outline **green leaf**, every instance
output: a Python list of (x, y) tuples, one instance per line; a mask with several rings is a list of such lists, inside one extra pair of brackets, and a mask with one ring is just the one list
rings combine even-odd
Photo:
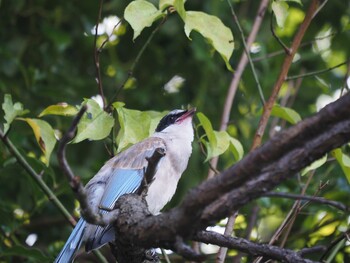
[(229, 146), (230, 151), (234, 154), (234, 156), (237, 161), (242, 159), (244, 154), (244, 150), (242, 144), (236, 139), (230, 136), (230, 148)]
[(203, 113), (199, 112), (196, 115), (200, 122), (200, 124), (203, 128), (208, 139), (208, 141), (213, 141), (211, 142), (215, 143), (216, 137), (214, 133), (214, 131), (210, 121)]
[(51, 105), (46, 108), (40, 113), (38, 117), (41, 117), (47, 115), (54, 115), (69, 116), (73, 116), (77, 114), (78, 113), (78, 109), (75, 107), (66, 103), (58, 103), (60, 104), (52, 105)]
[(2, 105), (2, 109), (3, 109), (5, 114), (4, 117), (5, 121), (6, 119), (6, 123), (4, 125), (4, 133), (6, 134), (9, 129), (11, 124), (13, 121), (17, 116), (21, 116), (29, 112), (29, 110), (25, 110), (23, 107), (22, 103), (18, 102), (17, 102), (14, 104), (13, 104), (11, 95), (9, 94), (5, 94), (4, 99), (4, 101)]
[(281, 118), (287, 121), (292, 124), (296, 124), (297, 122), (301, 121), (301, 118), (299, 114), (294, 110), (290, 108), (280, 106), (280, 105), (275, 104), (272, 109), (271, 115)]
[(77, 143), (82, 141), (86, 139), (93, 140), (100, 140), (106, 138), (109, 134), (114, 124), (114, 120), (113, 117), (106, 113), (99, 105), (95, 100), (91, 99), (84, 99), (84, 103), (87, 107), (87, 111), (82, 118), (77, 127), (77, 136), (73, 139), (73, 143)]
[(202, 36), (206, 38), (213, 47), (221, 56), (225, 62), (228, 69), (232, 71), (232, 67), (230, 66), (229, 61), (234, 49), (234, 39), (231, 30), (223, 24), (221, 20), (218, 17), (206, 14), (206, 13), (195, 11), (186, 11), (185, 28), (185, 32), (186, 36), (190, 39), (190, 34), (192, 30), (199, 32)]
[(50, 124), (43, 120), (30, 118), (18, 118), (18, 120), (21, 120), (26, 122), (29, 124), (33, 131), (37, 142), (45, 157), (45, 160), (44, 162), (48, 167), (49, 163), (50, 157), (56, 143), (56, 139), (54, 131)]
[(185, 21), (186, 19), (186, 11), (184, 7), (184, 5), (185, 1), (183, 0), (175, 0), (174, 2), (174, 6), (177, 12), (181, 18)]
[(116, 108), (118, 115), (118, 119), (121, 127), (116, 139), (118, 146), (117, 152), (119, 152), (127, 147), (140, 141), (150, 136), (154, 131), (161, 118), (165, 115), (165, 112), (147, 111), (142, 111), (127, 109), (123, 107)]
[(310, 171), (314, 170), (322, 166), (327, 160), (327, 154), (325, 155), (321, 158), (315, 161), (308, 166), (303, 169), (301, 173), (302, 177), (303, 176)]
[(33, 260), (35, 260), (35, 262), (49, 262), (51, 259), (43, 254), (40, 250), (32, 248), (28, 248), (23, 246), (18, 245), (14, 245), (16, 246), (11, 247), (1, 250), (1, 255), (4, 256), (21, 256), (28, 259), (29, 258)]
[(289, 5), (284, 1), (277, 0), (272, 2), (272, 9), (275, 15), (277, 24), (279, 27), (283, 28), (284, 25), (287, 17), (288, 15), (288, 11)]
[(345, 154), (344, 154), (340, 148), (337, 148), (331, 152), (332, 156), (336, 158), (337, 161), (341, 167), (350, 185), (350, 157)]
[(130, 24), (134, 31), (133, 41), (137, 38), (145, 27), (150, 27), (153, 23), (155, 21), (165, 15), (153, 5), (149, 2), (144, 0), (137, 0), (131, 2), (126, 8), (124, 12), (124, 17), (126, 21)]
[(207, 151), (207, 156), (205, 161), (207, 161), (214, 157), (221, 155), (229, 149), (231, 150), (237, 160), (240, 160), (243, 156), (244, 152), (241, 143), (237, 140), (229, 135), (226, 131), (214, 131), (210, 122), (208, 118), (204, 114), (199, 112), (197, 116), (200, 122), (200, 124), (203, 128), (207, 137), (208, 141), (201, 139), (205, 146)]

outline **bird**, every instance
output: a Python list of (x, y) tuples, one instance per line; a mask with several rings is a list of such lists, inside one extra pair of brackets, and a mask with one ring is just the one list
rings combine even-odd
[[(107, 161), (92, 179), (85, 186), (89, 205), (101, 213), (108, 213), (107, 209), (113, 209), (118, 198), (124, 194), (137, 192), (143, 181), (144, 172), (148, 164), (147, 158), (151, 157), (155, 150), (161, 148), (165, 154), (158, 162), (152, 181), (146, 186), (148, 187), (147, 194), (145, 198), (150, 212), (155, 215), (169, 202), (175, 193), (178, 182), (187, 167), (189, 159), (192, 153), (192, 144), (194, 137), (194, 133), (192, 121), (196, 108), (192, 108), (187, 110), (176, 109), (171, 111), (161, 119), (156, 128), (154, 133), (149, 137), (131, 146)], [(84, 241), (85, 243), (85, 250), (88, 252), (115, 240), (115, 233), (114, 228), (111, 224), (104, 227), (87, 223), (82, 216), (77, 223), (61, 251), (55, 259), (54, 263), (66, 263), (73, 262), (75, 254)]]

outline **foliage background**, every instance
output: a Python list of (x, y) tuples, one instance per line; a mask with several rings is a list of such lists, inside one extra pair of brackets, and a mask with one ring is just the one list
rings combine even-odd
[[(98, 10), (98, 1), (69, 1), (17, 0), (13, 1), (0, 1), (0, 82), (1, 98), (6, 93), (11, 94), (14, 101), (20, 101), (30, 112), (30, 117), (35, 117), (47, 106), (61, 102), (76, 105), (98, 93), (93, 60), (93, 47), (94, 37), (91, 31), (96, 22)], [(129, 109), (164, 111), (190, 104), (209, 117), (215, 129), (219, 128), (221, 114), (232, 75), (220, 57), (198, 33), (192, 33), (192, 42), (183, 33), (183, 23), (178, 15), (170, 15), (166, 22), (155, 35), (117, 99), (124, 102)], [(0, 144), (1, 155), (0, 162), (0, 193), (1, 225), (0, 261), (35, 262), (41, 257), (54, 257), (69, 234), (70, 227), (58, 211), (17, 163), (4, 146)], [(312, 22), (303, 40), (306, 44), (298, 51), (299, 59), (293, 63), (289, 75), (293, 75), (325, 69), (348, 60), (350, 49), (350, 1), (333, 0), (328, 2)], [(310, 204), (297, 217), (285, 247), (297, 249), (316, 244), (328, 244), (349, 226), (349, 215), (319, 204)], [(156, 25), (146, 29), (134, 43), (132, 39), (133, 32), (126, 22), (117, 31), (118, 38), (108, 44), (100, 55), (102, 78), (106, 98), (110, 99), (128, 75), (130, 67)], [(36, 170), (43, 171), (43, 178), (67, 208), (77, 216), (77, 204), (73, 202), (73, 196), (57, 164), (54, 154), (48, 168), (40, 160), (41, 153), (30, 128), (24, 122), (15, 121), (8, 136)], [(248, 152), (261, 114), (261, 104), (251, 69), (247, 68), (242, 77), (231, 112), (231, 122), (228, 128), (230, 134), (242, 142), (245, 152)], [(290, 106), (304, 118), (316, 112), (316, 100), (322, 94), (333, 96), (335, 91), (346, 86), (348, 71), (346, 65), (325, 73), (303, 79), (298, 91), (293, 91), (294, 101)], [(272, 234), (291, 208), (292, 201), (285, 199), (261, 198), (241, 211), (235, 231), (236, 236), (243, 236), (251, 211), (256, 205), (260, 208), (252, 238), (261, 241), (269, 241)], [(284, 54), (268, 58), (264, 56), (282, 49), (270, 32), (271, 10), (268, 10), (255, 43), (261, 50), (251, 57), (263, 59), (254, 62), (265, 97), (269, 95), (280, 69)], [(317, 169), (307, 190), (308, 195), (315, 194), (349, 204), (349, 183), (337, 163), (331, 160), (327, 164)], [(111, 139), (100, 141), (86, 141), (69, 147), (68, 158), (75, 172), (87, 181), (110, 156), (105, 146), (109, 147)], [(227, 2), (213, 0), (207, 1), (193, 0), (186, 3), (186, 10), (200, 10), (219, 17), (233, 32), (235, 39), (235, 49), (230, 61), (234, 70), (244, 49)], [(171, 205), (178, 203), (187, 190), (207, 177), (208, 166), (198, 144), (194, 142), (194, 152), (188, 169), (180, 183), (178, 192)], [(284, 27), (275, 31), (288, 46), (310, 1), (302, 1), (303, 5), (291, 2), (288, 17)], [(250, 31), (260, 1), (234, 0), (233, 4), (246, 36)], [(104, 2), (102, 18), (112, 15), (123, 16), (123, 12), (129, 1), (112, 0)], [(276, 190), (298, 194), (311, 174), (288, 181)], [(186, 81), (178, 93), (168, 95), (162, 87), (175, 75), (183, 77)], [(46, 120), (57, 130), (65, 131), (72, 118), (46, 116)], [(40, 250), (43, 255), (21, 249), (26, 246), (25, 241), (30, 233), (38, 234), (38, 239), (33, 247)], [(334, 262), (345, 262), (349, 260), (350, 246), (343, 246), (335, 255)], [(325, 50), (317, 48), (315, 38), (325, 31), (331, 36)], [(232, 154), (226, 153), (220, 159), (219, 170), (233, 164)], [(294, 87), (298, 85), (297, 80), (291, 80), (281, 90), (280, 101), (287, 95), (288, 85)], [(343, 150), (349, 153), (349, 145)], [(326, 187), (319, 188), (326, 181)]]

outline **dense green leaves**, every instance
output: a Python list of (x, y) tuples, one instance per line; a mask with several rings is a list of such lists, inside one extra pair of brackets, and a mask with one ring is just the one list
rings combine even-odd
[[(241, 56), (245, 51), (227, 1), (184, 1), (180, 0), (140, 1), (148, 7), (134, 10), (127, 27), (124, 23), (113, 29), (117, 21), (130, 11), (125, 8), (138, 2), (127, 0), (104, 1), (99, 29), (103, 32), (97, 37), (97, 49), (106, 40), (104, 48), (98, 53), (102, 84), (107, 103), (117, 100), (124, 103), (114, 104), (118, 111), (106, 113), (95, 105), (104, 120), (99, 124), (91, 110), (84, 116), (86, 126), (78, 135), (82, 141), (67, 147), (67, 157), (74, 173), (82, 178), (84, 183), (98, 170), (113, 153), (112, 149), (117, 146), (119, 150), (148, 136), (164, 111), (190, 104), (206, 115), (208, 120), (193, 118), (200, 143), (195, 139), (189, 166), (180, 181), (172, 206), (180, 202), (191, 187), (197, 185), (207, 177), (210, 163), (203, 161), (220, 153), (217, 169), (221, 171), (243, 156), (242, 144), (244, 149), (249, 149), (258, 126), (262, 104), (249, 66), (245, 68), (233, 101), (227, 132), (218, 132), (220, 119), (233, 75), (228, 71), (215, 46), (215, 36), (209, 34), (224, 32), (220, 27), (213, 27), (212, 32), (200, 32), (213, 25), (204, 21), (203, 26), (186, 12), (197, 12), (199, 19), (214, 15), (226, 27), (231, 29), (234, 38), (221, 39), (235, 42), (233, 54), (225, 54), (233, 69), (237, 68)], [(70, 211), (74, 214), (74, 196), (58, 165), (55, 156), (58, 147), (53, 148), (49, 164), (46, 159), (47, 147), (39, 148), (32, 127), (25, 121), (15, 120), (19, 117), (30, 119), (40, 137), (45, 136), (36, 120), (47, 122), (58, 135), (68, 130), (83, 98), (90, 98), (98, 93), (96, 82), (96, 67), (94, 63), (94, 26), (98, 17), (98, 1), (63, 1), (21, 1), (2, 1), (0, 21), (4, 29), (0, 33), (0, 88), (1, 100), (6, 99), (2, 105), (1, 125), (7, 132), (8, 137), (39, 174), (43, 170), (42, 178)], [(1, 229), (6, 232), (6, 238), (0, 235), (0, 262), (49, 262), (58, 252), (57, 244), (63, 244), (71, 229), (67, 223), (64, 227), (61, 215), (26, 173), (4, 144), (0, 142), (0, 183), (7, 186), (0, 190)], [(313, 19), (298, 50), (287, 76), (323, 70), (349, 59), (349, 22), (348, 1), (328, 1)], [(250, 52), (265, 98), (269, 97), (286, 55), (269, 30), (272, 15), (277, 36), (289, 47), (311, 1), (292, 1), (276, 0), (270, 1), (256, 38)], [(279, 94), (277, 103), (286, 107), (274, 106), (273, 115), (277, 117), (268, 122), (263, 141), (269, 140), (269, 132), (278, 127), (285, 128), (315, 113), (318, 108), (315, 104), (326, 96), (336, 99), (346, 90), (347, 66), (340, 67), (311, 77), (286, 81)], [(332, 244), (348, 227), (348, 214), (326, 205), (310, 202), (294, 213), (294, 219), (286, 229), (292, 229), (291, 233), (282, 232), (285, 247), (296, 251), (315, 245)], [(311, 176), (298, 176), (282, 184), (274, 190), (297, 194), (306, 187), (305, 194), (319, 196), (345, 204), (349, 203), (349, 168), (350, 144), (329, 154), (326, 163), (323, 158), (312, 165), (311, 169), (318, 167)], [(252, 214), (257, 218), (252, 237), (262, 241), (262, 236), (268, 242), (293, 206), (293, 200), (278, 198), (261, 198), (242, 208), (235, 223), (235, 235), (244, 237)], [(260, 1), (238, 0), (232, 2), (246, 39), (252, 31)], [(21, 252), (10, 248), (8, 241), (17, 240), (26, 248), (24, 241), (30, 233), (38, 233), (38, 240), (33, 246), (39, 249), (51, 259), (30, 257), (30, 251)], [(350, 262), (349, 245), (340, 243), (325, 258), (334, 263)], [(170, 93), (163, 87), (175, 75), (184, 79), (183, 86), (175, 93)], [(184, 30), (187, 18), (189, 31), (190, 42)], [(318, 262), (320, 255), (310, 254), (310, 258)], [(247, 256), (241, 262), (252, 262), (254, 258)], [(148, 116), (142, 112), (150, 110), (158, 111)], [(106, 23), (110, 16), (116, 16), (113, 23)], [(25, 212), (20, 218), (16, 211), (21, 209)], [(106, 32), (114, 32), (108, 41)], [(150, 33), (159, 28), (148, 42)], [(253, 213), (255, 206), (259, 207), (259, 213)], [(96, 137), (105, 139), (93, 141)]]

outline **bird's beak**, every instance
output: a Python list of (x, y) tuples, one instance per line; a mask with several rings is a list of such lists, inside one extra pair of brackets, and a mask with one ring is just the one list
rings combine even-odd
[(192, 117), (196, 111), (196, 108), (192, 108), (186, 111), (185, 112), (182, 116), (179, 117), (178, 121), (180, 121), (180, 122), (184, 120), (189, 117)]

